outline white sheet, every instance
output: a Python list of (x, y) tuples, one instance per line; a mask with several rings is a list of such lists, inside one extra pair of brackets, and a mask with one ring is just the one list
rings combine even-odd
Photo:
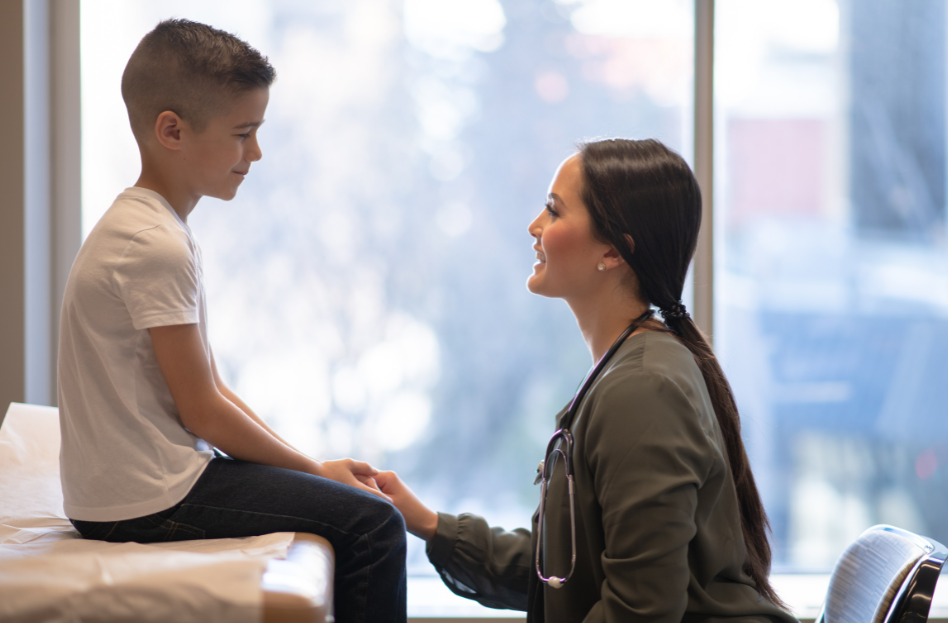
[(0, 429), (0, 620), (9, 623), (32, 621), (68, 622), (93, 619), (97, 621), (130, 620), (145, 622), (174, 621), (183, 623), (213, 621), (244, 623), (261, 621), (262, 610), (261, 578), (269, 558), (284, 556), (293, 540), (292, 533), (281, 533), (243, 539), (221, 539), (144, 545), (133, 543), (114, 544), (82, 540), (63, 514), (58, 458), (60, 441), (57, 409), (12, 403)]

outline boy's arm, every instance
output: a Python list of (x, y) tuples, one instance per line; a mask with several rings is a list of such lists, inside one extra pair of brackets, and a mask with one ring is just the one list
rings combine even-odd
[(288, 442), (279, 435), (226, 385), (220, 376), (216, 365), (216, 361), (212, 349), (210, 360), (214, 383), (218, 390), (222, 395), (284, 444), (292, 449), (297, 450), (294, 446)]
[(366, 463), (347, 459), (335, 461), (316, 461), (285, 444), (223, 395), (216, 385), (212, 367), (196, 324), (152, 327), (149, 331), (157, 360), (183, 423), (191, 432), (235, 458), (255, 463), (291, 469), (324, 477), (361, 489), (387, 499), (379, 490), (362, 483), (361, 479), (369, 480), (379, 472)]

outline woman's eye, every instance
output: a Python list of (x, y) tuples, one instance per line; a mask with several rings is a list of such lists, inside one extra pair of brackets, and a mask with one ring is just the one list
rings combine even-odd
[(550, 215), (554, 217), (558, 215), (553, 206), (550, 202), (545, 205), (546, 210)]

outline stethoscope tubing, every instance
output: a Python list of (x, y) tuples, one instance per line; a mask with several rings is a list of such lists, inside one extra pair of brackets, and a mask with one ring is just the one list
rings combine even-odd
[[(538, 467), (537, 480), (541, 486), (537, 523), (537, 542), (535, 558), (536, 572), (541, 582), (557, 590), (570, 579), (575, 571), (577, 556), (574, 490), (575, 486), (572, 465), (573, 438), (571, 428), (580, 404), (597, 377), (628, 337), (654, 313), (649, 309), (631, 323), (615, 341), (590, 372), (571, 402), (562, 426), (553, 433), (548, 444), (545, 457)], [(571, 561), (569, 573), (565, 576), (544, 576), (541, 565), (545, 503), (548, 483), (552, 476), (552, 469), (555, 464), (557, 452), (562, 457), (567, 481), (570, 509), (571, 541)], [(565, 451), (558, 446), (559, 441), (564, 443)]]

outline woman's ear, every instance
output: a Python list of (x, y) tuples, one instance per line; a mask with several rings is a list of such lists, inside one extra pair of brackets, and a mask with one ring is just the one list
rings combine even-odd
[(611, 269), (625, 264), (625, 261), (615, 247), (611, 247), (602, 255), (601, 263), (604, 264), (606, 269)]
[(158, 115), (155, 125), (155, 135), (158, 142), (165, 148), (176, 151), (182, 149), (182, 133), (184, 122), (177, 114), (172, 111), (164, 111)]

